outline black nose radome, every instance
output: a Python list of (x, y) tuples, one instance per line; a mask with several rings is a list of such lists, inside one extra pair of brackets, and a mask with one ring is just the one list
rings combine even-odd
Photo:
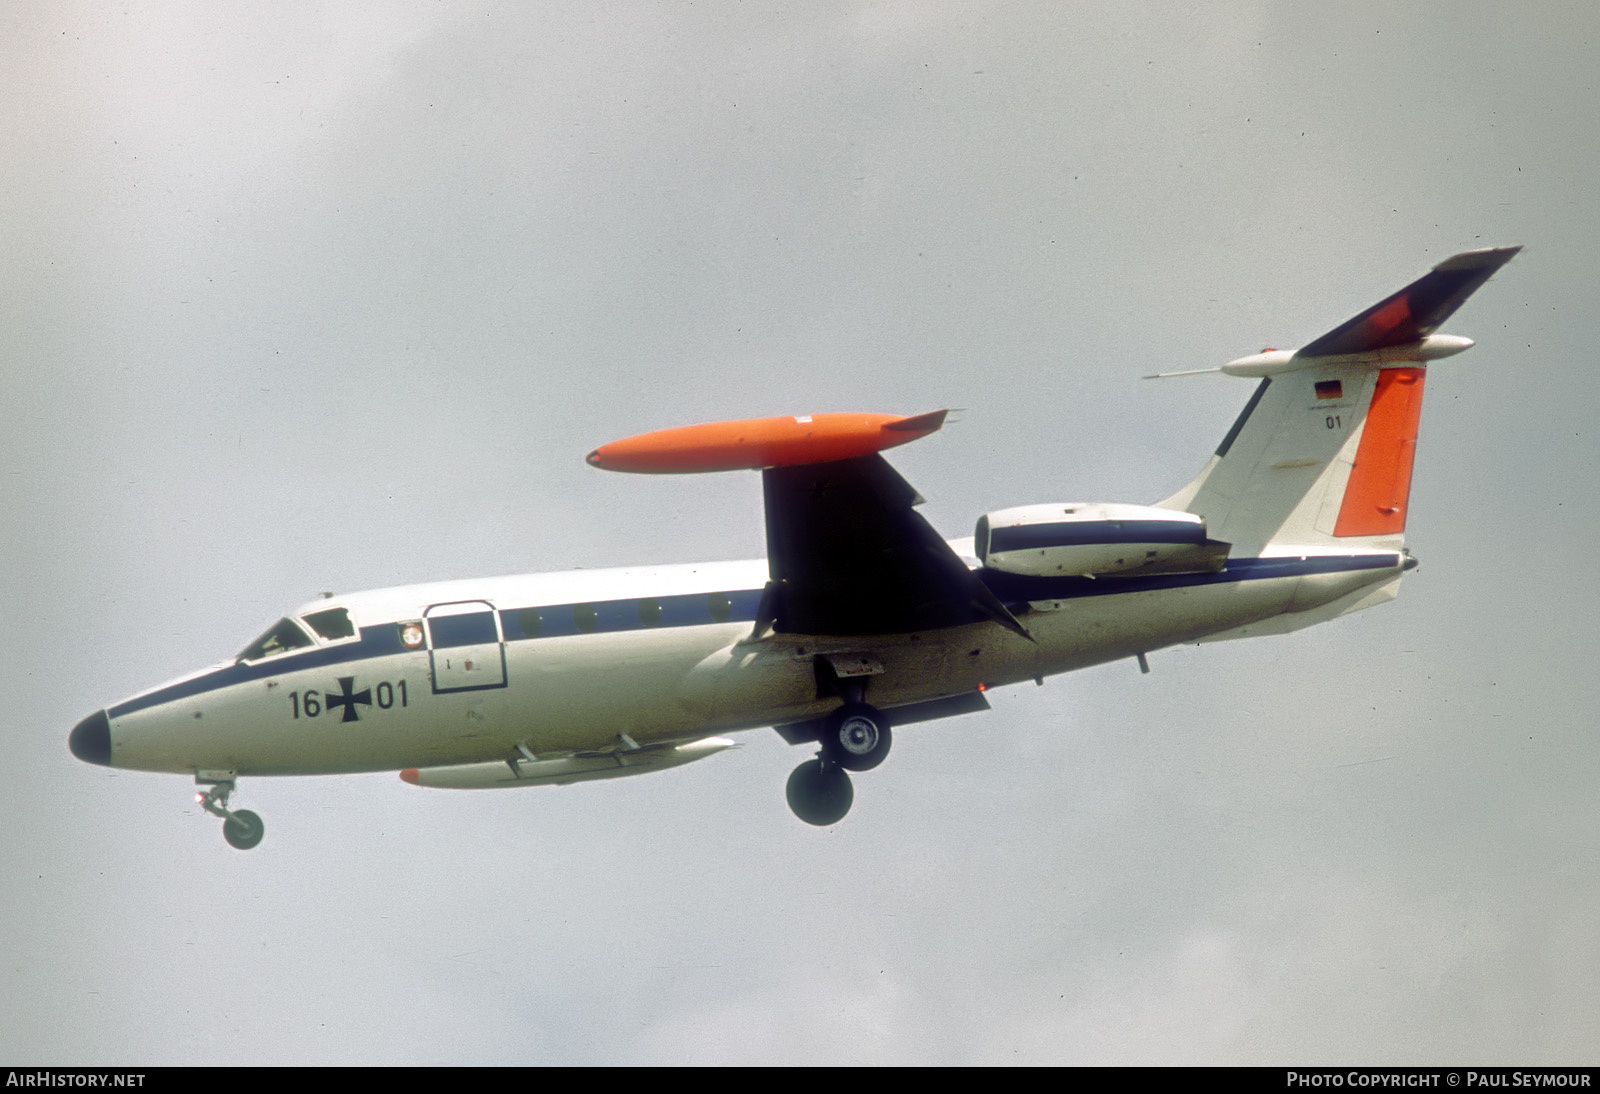
[(111, 752), (110, 728), (106, 712), (101, 710), (81, 721), (69, 734), (69, 748), (74, 756), (86, 762), (109, 767)]

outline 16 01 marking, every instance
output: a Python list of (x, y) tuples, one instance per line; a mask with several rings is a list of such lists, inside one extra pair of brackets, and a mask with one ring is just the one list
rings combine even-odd
[[(373, 699), (380, 709), (390, 709), (397, 704), (403, 708), (409, 706), (406, 680), (402, 679), (396, 683), (385, 681), (378, 683), (372, 690), (372, 700), (364, 698), (365, 691), (355, 695), (329, 693), (325, 695), (317, 689), (290, 692), (293, 719), (320, 717), (328, 707), (341, 706), (348, 712), (352, 710), (354, 704), (370, 705)], [(347, 714), (346, 720), (356, 720)]]

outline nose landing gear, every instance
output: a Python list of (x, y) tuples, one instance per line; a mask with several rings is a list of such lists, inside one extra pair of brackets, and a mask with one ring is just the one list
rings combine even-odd
[(196, 780), (204, 789), (196, 795), (196, 802), (207, 812), (224, 819), (223, 834), (225, 841), (236, 849), (247, 850), (258, 846), (264, 835), (264, 823), (258, 814), (249, 810), (229, 810), (228, 800), (236, 785), (232, 778), (210, 779), (197, 775)]

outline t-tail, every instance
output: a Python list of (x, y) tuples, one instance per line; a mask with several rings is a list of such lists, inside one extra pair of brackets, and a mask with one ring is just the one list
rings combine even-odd
[(1469, 349), (1471, 340), (1436, 333), (1439, 326), (1521, 248), (1510, 247), (1458, 253), (1398, 292), (1295, 351), (1267, 351), (1222, 365), (1224, 374), (1261, 378), (1254, 394), (1199, 477), (1159, 506), (1200, 515), (1211, 538), (1231, 544), (1230, 558), (1403, 551), (1413, 461), (1428, 362)]

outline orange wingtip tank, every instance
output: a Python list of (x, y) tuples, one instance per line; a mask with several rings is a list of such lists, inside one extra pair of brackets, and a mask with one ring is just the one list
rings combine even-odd
[(767, 468), (848, 459), (878, 452), (925, 436), (940, 429), (948, 412), (942, 410), (910, 417), (892, 415), (836, 413), (710, 423), (641, 434), (601, 446), (587, 456), (587, 463), (601, 469), (642, 473), (688, 473)]

